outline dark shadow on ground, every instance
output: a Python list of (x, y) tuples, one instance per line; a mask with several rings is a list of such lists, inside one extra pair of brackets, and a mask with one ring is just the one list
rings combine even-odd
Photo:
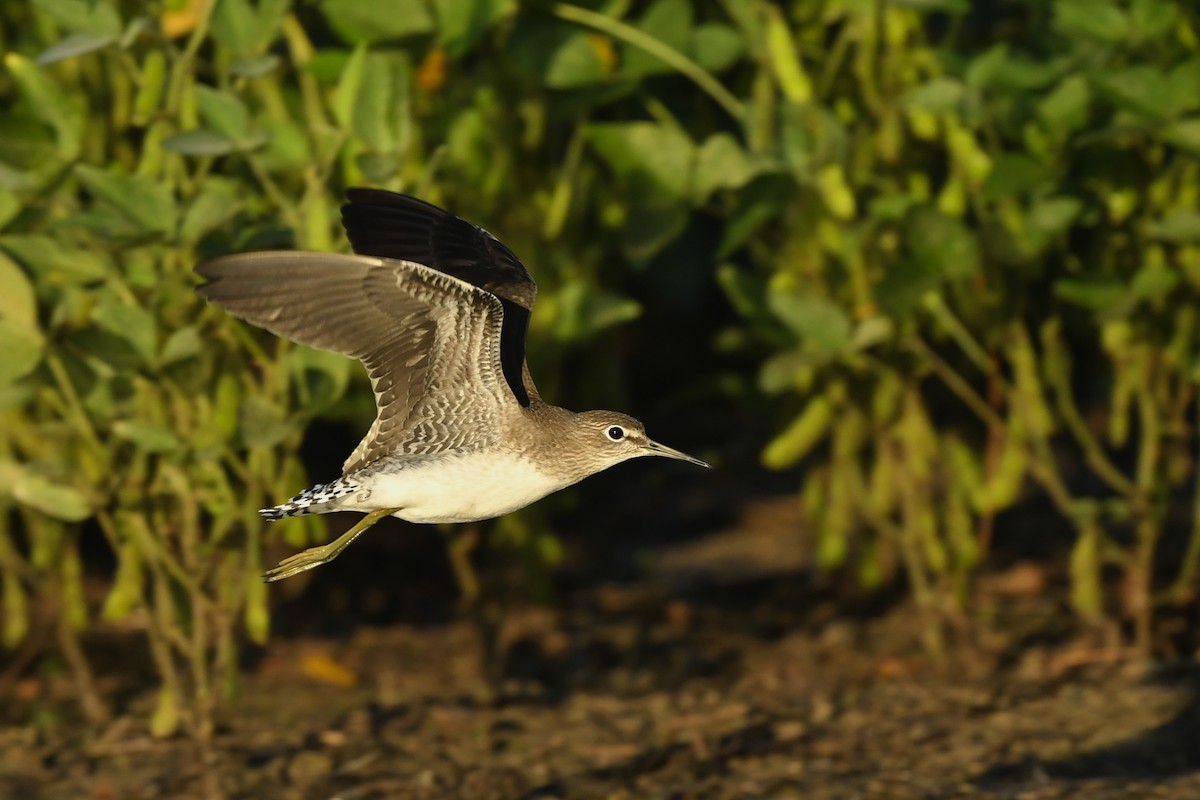
[(993, 765), (976, 780), (977, 787), (989, 790), (1002, 790), (1055, 779), (1062, 780), (1117, 779), (1140, 781), (1156, 781), (1200, 771), (1200, 667), (1193, 664), (1182, 664), (1164, 669), (1148, 679), (1152, 684), (1173, 687), (1187, 694), (1186, 703), (1176, 715), (1165, 723), (1116, 744), (1080, 754), (1070, 758), (1052, 761), (1031, 760)]

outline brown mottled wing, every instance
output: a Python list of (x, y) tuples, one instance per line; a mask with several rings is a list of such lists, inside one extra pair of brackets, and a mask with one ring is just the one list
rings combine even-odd
[(358, 254), (412, 261), (432, 268), (483, 289), (501, 299), (504, 309), (504, 322), (501, 339), (501, 360), (505, 377), (519, 403), (528, 407), (531, 398), (538, 400), (537, 392), (525, 366), (525, 343), (530, 314), (536, 298), (536, 284), (524, 266), (512, 251), (487, 231), (444, 210), (414, 197), (378, 189), (353, 188), (346, 191), (349, 203), (342, 207), (342, 220), (353, 249)]
[[(356, 358), (365, 365), (375, 392), (378, 414), (368, 434), (344, 464), (344, 473), (356, 472), (392, 452), (431, 453), (478, 446), (492, 426), (478, 424), (492, 419), (512, 397), (505, 386), (498, 351), (503, 312), (499, 299), (462, 281), (419, 264), (383, 258), (300, 252), (263, 252), (222, 257), (201, 265), (196, 271), (210, 282), (196, 289), (199, 294), (235, 316), (297, 342)], [(475, 424), (454, 426), (454, 414)]]

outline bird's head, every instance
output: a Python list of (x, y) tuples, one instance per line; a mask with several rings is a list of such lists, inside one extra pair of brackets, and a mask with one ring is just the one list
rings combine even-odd
[(590, 454), (592, 472), (597, 472), (627, 460), (647, 456), (660, 456), (684, 461), (707, 468), (711, 466), (706, 462), (654, 441), (647, 436), (644, 425), (636, 419), (625, 414), (609, 411), (588, 411), (573, 416), (571, 433), (576, 445), (577, 452)]

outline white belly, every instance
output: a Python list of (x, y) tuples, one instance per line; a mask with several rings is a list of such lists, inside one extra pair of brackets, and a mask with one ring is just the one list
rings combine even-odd
[(366, 511), (388, 508), (401, 509), (394, 516), (416, 523), (467, 522), (500, 516), (523, 507), (567, 485), (566, 481), (536, 470), (526, 460), (512, 456), (468, 454), (423, 463), (392, 472), (375, 474), (365, 481), (367, 485), (364, 489), (347, 496), (342, 508)]

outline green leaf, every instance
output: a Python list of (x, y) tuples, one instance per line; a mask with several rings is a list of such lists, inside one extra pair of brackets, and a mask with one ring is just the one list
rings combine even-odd
[[(692, 36), (693, 19), (692, 4), (687, 0), (657, 0), (634, 25), (637, 29), (677, 52), (687, 52)], [(672, 73), (673, 68), (639, 47), (626, 43), (622, 48), (620, 75), (637, 79), (654, 74)]]
[(276, 120), (264, 117), (259, 123), (266, 138), (266, 146), (256, 154), (263, 168), (269, 171), (288, 171), (305, 167), (313, 163), (308, 139), (303, 129), (298, 125), (288, 120)]
[(974, 275), (981, 268), (981, 256), (978, 242), (974, 234), (961, 222), (925, 205), (913, 210), (907, 218), (904, 233), (905, 243), (910, 257), (931, 267), (937, 274), (946, 279), (958, 279)]
[(4, 54), (4, 62), (21, 93), (26, 99), (34, 115), (54, 129), (57, 153), (64, 160), (72, 160), (79, 156), (85, 124), (84, 103), (82, 97), (70, 97), (37, 66), (27, 59), (14, 52)]
[(90, 283), (104, 279), (109, 275), (108, 265), (95, 250), (71, 247), (54, 238), (48, 236), (29, 234), (8, 234), (0, 236), (0, 246), (28, 268), (30, 273), (35, 276), (35, 285), (81, 284)]
[(113, 35), (101, 35), (85, 32), (81, 32), (69, 36), (57, 42), (44, 50), (37, 56), (36, 63), (40, 66), (46, 65), (77, 56), (101, 50), (117, 41), (117, 37)]
[(590, 338), (604, 329), (635, 318), (641, 313), (641, 307), (636, 301), (581, 282), (572, 282), (563, 287), (558, 294), (558, 313), (555, 329), (557, 339), (566, 342), (582, 341)]
[(195, 243), (205, 234), (233, 217), (242, 207), (241, 193), (244, 189), (236, 181), (226, 178), (210, 176), (205, 180), (202, 191), (193, 199), (184, 216), (180, 231), (181, 241), (188, 243)]
[(745, 318), (752, 319), (761, 317), (766, 307), (766, 283), (756, 275), (733, 264), (726, 263), (719, 266), (717, 270), (717, 281), (736, 311)]
[(1126, 286), (1120, 282), (1109, 280), (1094, 280), (1064, 279), (1056, 282), (1054, 286), (1055, 295), (1066, 301), (1103, 314), (1120, 312), (1128, 306), (1130, 297)]
[(187, 131), (166, 138), (161, 145), (164, 149), (185, 155), (203, 157), (213, 157), (225, 155), (239, 150), (237, 143), (223, 134), (210, 130), (201, 128)]
[(734, 137), (727, 133), (718, 133), (708, 138), (696, 153), (694, 182), (692, 188), (695, 203), (702, 203), (714, 192), (721, 189), (736, 190), (749, 183), (762, 168), (752, 160)]
[(1135, 274), (1129, 288), (1130, 294), (1138, 299), (1147, 300), (1157, 300), (1164, 297), (1174, 290), (1181, 280), (1180, 273), (1164, 266), (1147, 264), (1139, 269)]
[(825, 355), (833, 355), (842, 350), (849, 340), (852, 328), (850, 319), (842, 308), (827, 298), (812, 292), (803, 292), (770, 287), (767, 296), (767, 303), (772, 312), (790, 329)]
[(459, 58), (473, 46), (508, 7), (508, 0), (434, 0), (434, 9), (438, 19), (438, 32), (440, 40), (449, 55), (454, 58)]
[(213, 0), (216, 4), (211, 16), (211, 26), (212, 36), (217, 42), (233, 51), (238, 56), (247, 56), (254, 55), (258, 44), (258, 20), (254, 9), (248, 0)]
[(251, 448), (262, 448), (271, 447), (284, 441), (294, 430), (294, 425), (290, 422), (282, 409), (258, 395), (251, 395), (242, 401), (238, 422), (241, 439), (245, 446)]
[(13, 220), (22, 209), (21, 202), (16, 193), (7, 187), (0, 185), (0, 231)]
[(25, 321), (11, 317), (0, 316), (0, 351), (3, 355), (0, 359), (0, 387), (5, 386), (27, 375), (35, 369), (40, 362), (45, 346), (45, 342), (39, 330)]
[(366, 56), (358, 98), (352, 113), (353, 129), (375, 153), (394, 153), (403, 149), (406, 144), (410, 113), (408, 89), (411, 79), (407, 63), (398, 55), (372, 52)]
[(1200, 57), (1195, 57), (1175, 65), (1167, 75), (1167, 88), (1168, 106), (1166, 110), (1167, 116), (1177, 116), (1184, 113), (1196, 110), (1200, 105), (1200, 92), (1196, 91), (1200, 83)]
[(189, 359), (201, 353), (203, 349), (203, 343), (196, 327), (190, 325), (179, 329), (170, 334), (163, 346), (160, 356), (160, 365), (167, 366)]
[(1113, 0), (1058, 0), (1054, 4), (1054, 28), (1069, 36), (1078, 35), (1090, 37), (1114, 44), (1123, 42), (1129, 33), (1129, 22), (1125, 15)]
[(78, 32), (111, 37), (115, 41), (122, 31), (122, 22), (116, 10), (111, 3), (104, 0), (34, 0), (33, 4), (38, 11), (46, 14), (67, 31)]
[(181, 442), (172, 431), (160, 425), (133, 420), (119, 420), (113, 424), (113, 431), (118, 437), (130, 442), (137, 446), (139, 450), (145, 453), (169, 453), (178, 452), (181, 448)]
[(113, 300), (107, 300), (96, 306), (92, 313), (92, 319), (100, 329), (127, 342), (138, 355), (142, 363), (148, 363), (153, 360), (157, 349), (157, 336), (156, 325), (153, 315), (145, 309)]
[(230, 73), (238, 77), (253, 78), (265, 76), (276, 70), (282, 62), (281, 58), (273, 53), (260, 56), (243, 59), (233, 62), (230, 66)]
[(1062, 80), (1057, 87), (1038, 103), (1038, 113), (1050, 131), (1062, 138), (1085, 127), (1088, 121), (1091, 93), (1087, 80), (1081, 74), (1071, 74)]
[(337, 85), (334, 91), (331, 107), (335, 119), (344, 130), (350, 130), (355, 110), (358, 103), (368, 51), (365, 45), (359, 45), (345, 62), (339, 76)]
[(342, 398), (348, 386), (352, 361), (341, 355), (308, 347), (295, 347), (288, 352), (289, 369), (293, 376), (294, 384), (300, 393), (299, 402), (305, 408), (317, 414)]
[(939, 77), (931, 80), (907, 92), (901, 99), (901, 103), (906, 107), (937, 114), (957, 112), (965, 96), (966, 86), (959, 80), (947, 77)]
[(926, 294), (937, 289), (941, 285), (942, 277), (936, 266), (932, 263), (911, 258), (905, 258), (889, 265), (883, 277), (875, 287), (875, 296), (881, 307), (889, 317), (899, 322), (908, 319), (919, 306)]
[(1174, 122), (1157, 131), (1163, 140), (1183, 150), (1196, 157), (1200, 157), (1200, 117), (1192, 117)]
[(731, 67), (745, 55), (745, 47), (741, 36), (731, 27), (719, 24), (702, 24), (696, 28), (692, 36), (691, 51), (693, 60), (706, 70), (713, 73), (719, 73)]
[(195, 88), (195, 95), (200, 112), (209, 128), (240, 144), (247, 138), (249, 124), (249, 113), (241, 99), (231, 93), (198, 84)]
[(340, 39), (348, 44), (368, 44), (420, 34), (430, 33), (435, 30), (434, 20), (425, 3), (420, 0), (374, 0), (370, 2), (345, 2), (341, 0), (323, 0), (319, 4), (320, 12)]
[(131, 175), (107, 171), (90, 165), (80, 164), (75, 167), (76, 174), (90, 192), (116, 209), (145, 232), (167, 234), (174, 228), (177, 217), (175, 201), (167, 184), (146, 176)]
[(589, 125), (587, 129), (588, 140), (611, 169), (624, 179), (636, 174), (645, 176), (650, 187), (676, 198), (684, 198), (688, 193), (695, 150), (693, 142), (677, 127), (648, 122), (629, 122), (625, 123), (604, 123)]
[(1026, 234), (1034, 248), (1038, 250), (1052, 240), (1066, 233), (1082, 211), (1082, 204), (1078, 199), (1070, 197), (1045, 197), (1038, 200), (1028, 212)]
[(92, 512), (86, 497), (81, 491), (71, 486), (53, 482), (49, 479), (26, 469), (18, 468), (10, 489), (11, 496), (17, 501), (56, 519), (73, 522), (84, 520), (91, 516)]
[(611, 66), (605, 62), (601, 52), (587, 34), (571, 26), (559, 23), (550, 23), (531, 28), (512, 39), (509, 50), (517, 67), (549, 88), (560, 89), (576, 89), (595, 85), (607, 79), (611, 72)]
[(1122, 69), (1105, 71), (1093, 76), (1094, 84), (1122, 109), (1153, 120), (1169, 118), (1174, 112), (1174, 98), (1165, 75), (1155, 68), (1143, 64)]
[(1129, 15), (1134, 34), (1141, 40), (1153, 40), (1167, 35), (1175, 25), (1180, 7), (1170, 0), (1133, 0), (1129, 8)]
[(1005, 153), (995, 162), (984, 183), (983, 194), (987, 200), (993, 201), (1006, 197), (1024, 194), (1035, 190), (1052, 177), (1050, 170), (1024, 153)]
[(1163, 241), (1180, 244), (1191, 244), (1200, 243), (1200, 211), (1193, 208), (1181, 208), (1173, 211), (1161, 218), (1147, 223), (1146, 230), (1150, 236)]
[(774, 173), (759, 176), (745, 187), (738, 198), (738, 205), (726, 225), (714, 258), (724, 259), (737, 250), (766, 222), (779, 215), (790, 201), (795, 191), (795, 183), (790, 177)]
[(37, 306), (33, 286), (26, 275), (15, 262), (2, 252), (0, 252), (0, 287), (4, 287), (0, 294), (0, 319), (6, 319), (24, 325), (33, 330), (37, 330)]

